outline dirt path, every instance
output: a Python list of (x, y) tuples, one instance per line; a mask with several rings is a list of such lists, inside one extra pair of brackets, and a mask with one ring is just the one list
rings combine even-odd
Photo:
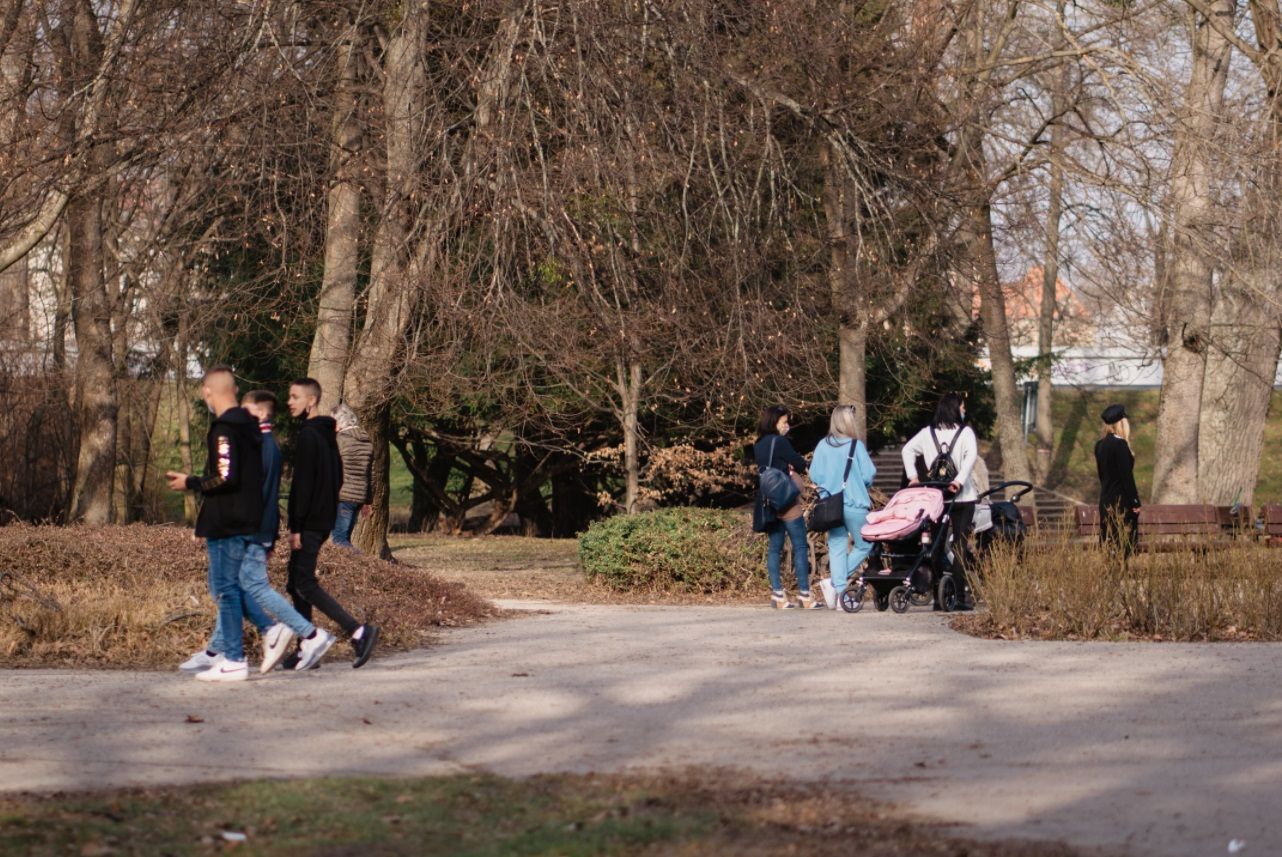
[(172, 673), (0, 671), (0, 789), (60, 789), (250, 777), (346, 773), (427, 774), (479, 768), (506, 774), (715, 764), (804, 779), (838, 778), (918, 812), (971, 825), (970, 834), (1062, 839), (1081, 845), (1128, 846), (1135, 854), (1218, 855), (1237, 837), (1251, 854), (1282, 854), (1282, 833), (1273, 821), (1282, 791), (1282, 645), (1009, 644), (956, 635), (929, 613), (846, 615), (729, 607), (649, 607), (538, 605), (530, 616), (450, 633), (438, 648), (376, 661), (358, 673), (336, 658), (308, 676), (279, 675), (234, 686), (207, 686)]

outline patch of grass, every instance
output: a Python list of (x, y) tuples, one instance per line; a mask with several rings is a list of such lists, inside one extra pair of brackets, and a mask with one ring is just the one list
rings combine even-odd
[(460, 857), (505, 857), (509, 855), (839, 855), (854, 854), (992, 857), (1071, 857), (1079, 852), (1062, 845), (1030, 842), (978, 843), (959, 838), (928, 822), (909, 823), (840, 786), (780, 784), (707, 774), (636, 777), (542, 776), (518, 781), (482, 775), (403, 780), (371, 779), (245, 782), (237, 784), (103, 793), (0, 798), (0, 852), (31, 855), (94, 854), (206, 854), (225, 849), (224, 831), (246, 836), (235, 852), (247, 855), (456, 855)]
[(1076, 544), (1063, 539), (1025, 544), (1024, 550), (996, 549), (988, 558), (974, 585), (988, 612), (959, 619), (958, 628), (983, 636), (1007, 638), (1197, 641), (1282, 641), (1282, 552), (1258, 545), (1241, 544), (1205, 552), (1182, 550), (1135, 555), (1127, 562), (1096, 544)]
[[(213, 625), (214, 609), (207, 590), (207, 561), (204, 546), (191, 538), (190, 531), (176, 526), (74, 527), (11, 525), (0, 529), (0, 601), (0, 666), (172, 667), (175, 653), (191, 652), (205, 644)], [(417, 568), (385, 562), (326, 545), (320, 556), (319, 573), (324, 587), (357, 616), (378, 622), (383, 630), (380, 646), (390, 651), (422, 646), (436, 628), (467, 624), (493, 616), (496, 609), (458, 584), (442, 581)], [(274, 584), (283, 593), (288, 550), (278, 545), (268, 569)]]

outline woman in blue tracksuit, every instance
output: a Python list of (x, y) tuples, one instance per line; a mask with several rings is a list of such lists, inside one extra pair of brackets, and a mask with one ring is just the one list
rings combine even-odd
[[(868, 489), (872, 485), (876, 470), (864, 444), (857, 436), (856, 409), (851, 405), (843, 405), (833, 409), (828, 436), (817, 445), (809, 470), (809, 476), (819, 489), (822, 496), (830, 496), (844, 491), (844, 525), (830, 530), (828, 536), (830, 579), (820, 582), (828, 606), (835, 609), (848, 584), (850, 573), (862, 565), (872, 547), (860, 537), (860, 532), (871, 506)], [(852, 458), (852, 443), (853, 454), (848, 477), (843, 481), (848, 458)], [(849, 543), (853, 537), (853, 550)]]

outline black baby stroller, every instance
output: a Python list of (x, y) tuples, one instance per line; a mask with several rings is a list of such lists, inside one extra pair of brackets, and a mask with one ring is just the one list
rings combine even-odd
[(905, 613), (911, 605), (923, 606), (932, 603), (937, 588), (950, 570), (952, 561), (949, 543), (950, 512), (954, 500), (945, 498), (946, 483), (927, 483), (899, 490), (884, 508), (870, 512), (859, 534), (873, 545), (860, 577), (841, 597), (841, 607), (848, 612), (859, 612), (869, 592), (877, 611), (891, 609), (897, 613)]

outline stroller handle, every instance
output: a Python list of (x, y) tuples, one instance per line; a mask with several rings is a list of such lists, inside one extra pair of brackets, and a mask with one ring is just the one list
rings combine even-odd
[(1034, 485), (1029, 482), (1021, 480), (1010, 480), (998, 484), (978, 496), (977, 501), (985, 499), (996, 493), (1004, 491), (1008, 488), (1014, 487), (1018, 487), (1021, 489), (1010, 498), (1010, 502), (1016, 503), (1024, 496), (1034, 489)]

